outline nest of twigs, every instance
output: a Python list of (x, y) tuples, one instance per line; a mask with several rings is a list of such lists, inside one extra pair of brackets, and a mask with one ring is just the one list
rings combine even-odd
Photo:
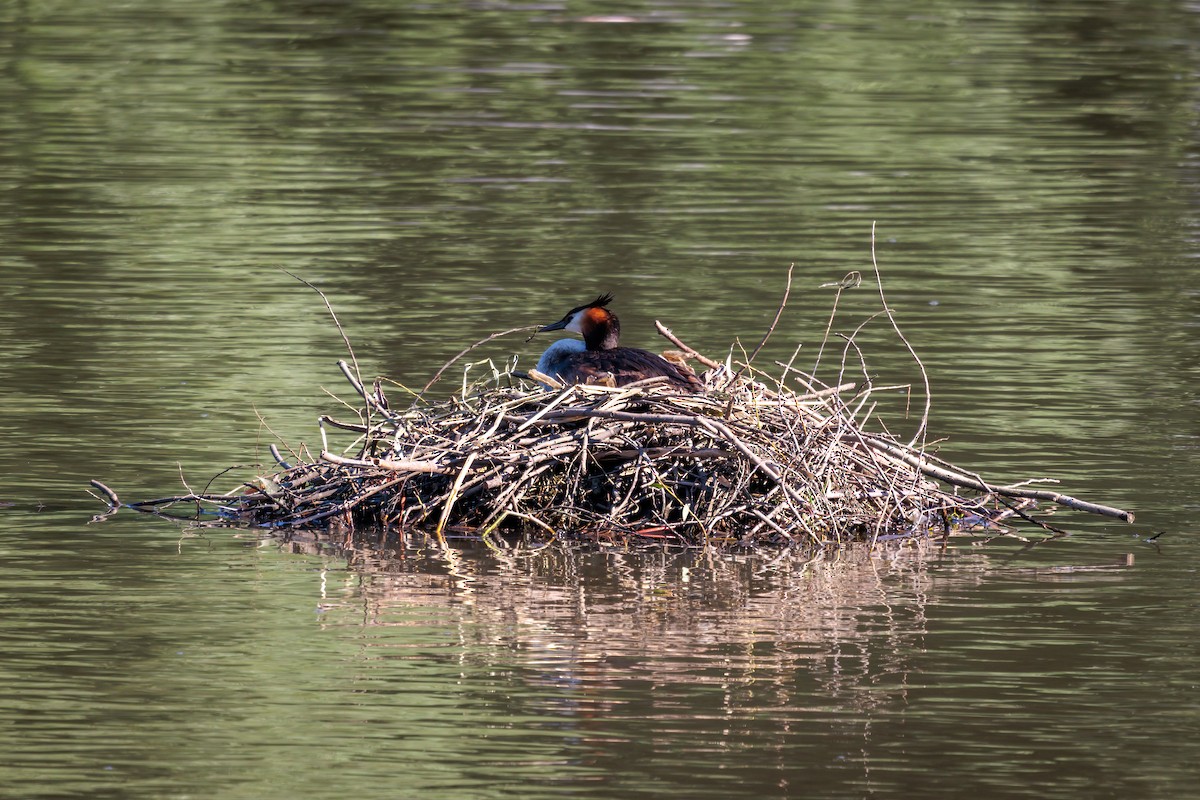
[[(431, 404), (419, 399), (403, 412), (391, 409), (378, 381), (368, 389), (347, 362), (338, 362), (363, 402), (359, 420), (321, 419), (322, 452), (291, 466), (274, 451), (281, 467), (223, 494), (189, 494), (129, 504), (134, 509), (177, 516), (182, 503), (193, 520), (287, 531), (328, 527), (426, 530), (443, 539), (447, 530), (487, 535), (508, 532), (600, 542), (641, 542), (693, 546), (826, 545), (932, 535), (982, 528), (1003, 532), (1016, 519), (1058, 532), (1031, 512), (1038, 500), (1132, 521), (1131, 513), (1030, 487), (1031, 480), (1003, 487), (931, 456), (919, 439), (903, 442), (885, 431), (867, 429), (873, 385), (827, 385), (786, 365), (774, 380), (750, 366), (754, 354), (740, 362), (718, 363), (694, 351), (660, 325), (659, 331), (703, 368), (704, 393), (681, 394), (652, 383), (619, 387), (576, 385), (550, 388), (510, 369), (496, 370), (485, 384), (468, 385), (449, 399)], [(336, 453), (328, 442), (330, 430), (353, 440)], [(107, 495), (111, 513), (122, 505), (110, 489), (93, 481)]]

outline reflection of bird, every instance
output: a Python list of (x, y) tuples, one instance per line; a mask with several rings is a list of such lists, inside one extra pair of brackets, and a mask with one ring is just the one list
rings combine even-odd
[(676, 365), (655, 354), (636, 348), (619, 346), (620, 326), (618, 318), (606, 308), (613, 296), (606, 294), (589, 303), (572, 309), (560, 321), (540, 328), (541, 332), (564, 330), (578, 333), (584, 338), (582, 343), (575, 340), (557, 340), (545, 351), (536, 369), (565, 383), (602, 383), (610, 381), (617, 386), (657, 377), (665, 377), (670, 388), (691, 392), (702, 391), (703, 385), (691, 371)]

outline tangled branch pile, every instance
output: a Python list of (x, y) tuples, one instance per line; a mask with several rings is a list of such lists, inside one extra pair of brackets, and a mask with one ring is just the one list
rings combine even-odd
[[(747, 364), (718, 363), (697, 354), (660, 326), (660, 331), (706, 367), (704, 394), (677, 394), (656, 385), (558, 387), (550, 390), (504, 372), (439, 404), (416, 403), (406, 411), (391, 410), (378, 382), (368, 390), (343, 361), (342, 370), (365, 402), (360, 419), (349, 423), (321, 417), (323, 450), (317, 458), (261, 476), (228, 494), (193, 494), (129, 504), (134, 509), (165, 514), (178, 503), (195, 504), (195, 519), (275, 529), (380, 526), (432, 530), (440, 539), (448, 529), (482, 533), (518, 531), (599, 541), (636, 541), (696, 545), (822, 545), (947, 533), (964, 527), (998, 526), (1015, 516), (1054, 531), (1029, 513), (1037, 499), (1132, 521), (1129, 513), (1020, 484), (1000, 487), (931, 456), (918, 445), (866, 429), (868, 401), (876, 387), (826, 386), (789, 367), (772, 383)], [(331, 451), (326, 438), (330, 428), (354, 434), (356, 440), (340, 454)], [(94, 481), (108, 496), (111, 512), (121, 506), (114, 492)]]

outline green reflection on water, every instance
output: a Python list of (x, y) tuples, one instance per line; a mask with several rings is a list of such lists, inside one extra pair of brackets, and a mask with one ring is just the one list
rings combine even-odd
[[(276, 269), (284, 264), (328, 290), (366, 368), (417, 385), (464, 345), (496, 330), (554, 319), (583, 297), (614, 290), (630, 343), (652, 347), (655, 317), (710, 354), (757, 341), (774, 312), (787, 263), (798, 264), (793, 306), (761, 360), (814, 357), (832, 299), (817, 286), (869, 265), (872, 221), (890, 301), (932, 376), (935, 433), (948, 456), (1004, 477), (1043, 471), (1178, 532), (1195, 506), (1197, 340), (1194, 238), (1195, 16), (1179, 3), (854, 5), (809, 3), (634, 4), (621, 22), (604, 6), (353, 3), (13, 3), (0, 6), (0, 472), (4, 514), (6, 678), (0, 730), (15, 731), (22, 784), (42, 793), (257, 796), (273, 785), (316, 796), (398, 787), (451, 796), (615, 795), (735, 795), (730, 774), (753, 796), (1011, 793), (1040, 780), (1039, 797), (1078, 796), (1092, 775), (1127, 794), (1189, 786), (1193, 633), (1168, 601), (1186, 595), (1194, 554), (1176, 549), (1116, 582), (1071, 586), (1063, 607), (1041, 608), (1045, 585), (981, 586), (974, 563), (891, 573), (866, 586), (879, 601), (834, 594), (810, 601), (824, 619), (797, 618), (795, 585), (735, 575), (713, 589), (669, 569), (618, 591), (570, 558), (552, 577), (483, 572), (486, 602), (472, 606), (448, 578), (401, 602), (422, 574), (254, 549), (220, 537), (176, 548), (175, 529), (126, 521), (84, 528), (95, 507), (80, 491), (91, 476), (144, 496), (198, 484), (230, 464), (256, 461), (274, 431), (291, 444), (313, 439), (317, 413), (338, 409), (320, 387), (340, 388), (341, 341), (314, 295)], [(878, 383), (915, 380), (909, 357), (882, 325), (859, 338)], [(1125, 533), (1092, 528), (1046, 560), (1084, 559)], [(843, 331), (880, 307), (865, 289), (843, 299)], [(1168, 762), (1124, 708), (1146, 709), (1173, 748)], [(534, 357), (540, 344), (512, 340), (480, 355)], [(889, 407), (889, 425), (907, 431), (916, 421)], [(1155, 687), (1171, 686), (1180, 702), (1167, 708)], [(37, 504), (67, 509), (47, 522)], [(609, 566), (643, 578), (644, 564)]]

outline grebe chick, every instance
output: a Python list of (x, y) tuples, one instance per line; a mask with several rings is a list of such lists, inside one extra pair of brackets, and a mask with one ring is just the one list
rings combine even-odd
[[(641, 349), (619, 346), (620, 326), (618, 317), (605, 307), (613, 300), (612, 294), (605, 294), (590, 303), (573, 308), (560, 321), (540, 328), (541, 332), (564, 330), (579, 333), (583, 338), (583, 347), (576, 345), (573, 351), (563, 344), (569, 340), (560, 340), (551, 345), (539, 361), (538, 369), (566, 383), (584, 383), (611, 380), (617, 386), (661, 376), (666, 378), (669, 388), (690, 392), (702, 391), (703, 386), (695, 375), (655, 354)], [(543, 363), (554, 370), (543, 369)]]

